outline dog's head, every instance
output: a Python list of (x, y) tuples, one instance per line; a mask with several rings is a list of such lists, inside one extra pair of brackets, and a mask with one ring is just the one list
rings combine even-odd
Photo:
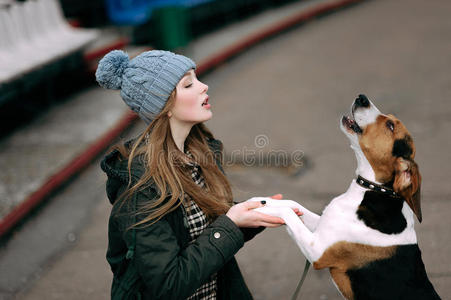
[(349, 139), (351, 143), (351, 147), (355, 152), (358, 163), (357, 173), (369, 179), (384, 184), (392, 184), (394, 191), (403, 197), (421, 222), (422, 218), (420, 202), (420, 196), (421, 176), (419, 172), (418, 167), (414, 160), (415, 154), (415, 146), (410, 134), (402, 122), (394, 116), (382, 114), (374, 104), (364, 95), (360, 95), (352, 104), (351, 112), (352, 117), (343, 116), (340, 126), (342, 130)]

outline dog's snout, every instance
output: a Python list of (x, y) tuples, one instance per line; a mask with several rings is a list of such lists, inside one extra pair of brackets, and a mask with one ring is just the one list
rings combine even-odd
[(370, 102), (366, 96), (362, 94), (361, 93), (355, 101), (354, 105), (357, 107), (368, 107), (370, 106)]

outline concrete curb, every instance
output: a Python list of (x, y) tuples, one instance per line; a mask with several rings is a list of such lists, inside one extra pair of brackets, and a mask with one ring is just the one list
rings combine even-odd
[[(23, 219), (54, 192), (64, 184), (69, 182), (73, 177), (79, 173), (86, 167), (99, 155), (125, 130), (132, 125), (138, 118), (136, 113), (128, 112), (123, 115), (119, 121), (96, 142), (88, 146), (87, 149), (77, 156), (63, 168), (52, 176), (39, 188), (14, 209), (0, 221), (0, 239), (8, 233)], [(330, 3), (320, 4), (285, 20), (276, 23), (262, 29), (259, 33), (248, 36), (200, 62), (196, 72), (200, 76), (208, 72), (227, 60), (241, 53), (263, 41), (296, 26), (303, 24), (314, 18), (349, 6), (365, 0), (341, 0)], [(111, 50), (111, 46), (98, 51), (100, 53), (106, 53)], [(87, 56), (88, 59), (98, 57), (98, 52)], [(120, 41), (119, 44), (122, 45), (127, 41)]]

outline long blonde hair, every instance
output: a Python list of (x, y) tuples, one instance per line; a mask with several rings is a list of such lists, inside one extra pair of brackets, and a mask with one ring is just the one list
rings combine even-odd
[[(144, 218), (132, 226), (149, 226), (158, 221), (168, 213), (173, 211), (185, 201), (185, 194), (192, 198), (210, 220), (228, 211), (232, 203), (232, 193), (230, 185), (227, 179), (217, 166), (216, 159), (221, 159), (221, 155), (216, 154), (208, 147), (207, 139), (212, 139), (213, 135), (204, 124), (200, 123), (193, 126), (185, 142), (185, 148), (189, 150), (195, 162), (200, 166), (206, 187), (202, 188), (193, 181), (187, 163), (187, 156), (178, 149), (172, 137), (168, 114), (175, 102), (176, 90), (174, 90), (170, 96), (167, 103), (163, 109), (139, 136), (130, 147), (119, 145), (115, 147), (124, 158), (128, 159), (129, 182), (126, 190), (120, 197), (122, 204), (131, 199), (133, 194), (145, 188), (154, 181), (160, 193), (159, 199), (151, 199), (135, 213), (144, 214)], [(145, 172), (135, 184), (131, 187), (132, 160), (139, 155), (145, 164)]]

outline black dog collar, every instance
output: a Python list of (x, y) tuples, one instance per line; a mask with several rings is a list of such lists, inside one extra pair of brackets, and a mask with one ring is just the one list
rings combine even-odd
[(393, 197), (397, 197), (402, 198), (392, 189), (387, 187), (373, 182), (366, 179), (359, 175), (358, 176), (356, 180), (357, 184), (358, 184), (363, 187), (377, 192), (392, 196)]

